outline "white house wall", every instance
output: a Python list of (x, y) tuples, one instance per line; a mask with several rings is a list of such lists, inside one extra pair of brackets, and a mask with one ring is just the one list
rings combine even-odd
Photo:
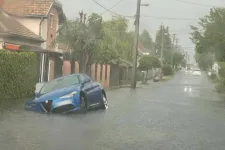
[[(39, 35), (39, 28), (41, 27), (39, 27), (41, 20), (41, 18), (23, 18), (13, 17), (23, 25), (29, 29), (36, 34)], [(42, 21), (41, 28), (41, 35), (44, 40), (48, 39), (47, 38), (47, 19), (45, 19)], [(44, 49), (46, 49), (46, 42), (45, 42), (40, 46)]]
[(29, 29), (36, 34), (39, 35), (39, 26), (41, 19), (39, 18), (23, 18), (13, 17), (23, 25)]

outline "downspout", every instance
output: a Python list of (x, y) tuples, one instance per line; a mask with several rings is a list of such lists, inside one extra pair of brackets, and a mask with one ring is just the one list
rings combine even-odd
[(42, 17), (39, 25), (39, 36), (41, 36), (42, 27), (42, 23), (44, 19), (44, 17)]
[[(42, 83), (43, 82), (44, 72), (44, 54), (41, 54), (40, 59), (41, 57), (40, 66), (40, 81), (38, 81)], [(44, 19), (45, 18), (41, 18), (41, 20), (39, 26), (39, 34), (40, 38), (41, 36), (42, 31), (41, 33), (42, 30), (42, 23)]]

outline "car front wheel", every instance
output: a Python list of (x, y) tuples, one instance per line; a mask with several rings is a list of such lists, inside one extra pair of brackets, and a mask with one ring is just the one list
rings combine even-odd
[(105, 95), (103, 93), (102, 96), (102, 109), (107, 110), (108, 108), (108, 101)]
[(81, 96), (80, 99), (80, 108), (82, 112), (86, 113), (88, 109), (87, 108), (87, 103), (84, 96)]

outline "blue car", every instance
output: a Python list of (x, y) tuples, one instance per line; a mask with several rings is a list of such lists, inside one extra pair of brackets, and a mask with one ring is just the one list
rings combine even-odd
[(38, 93), (35, 93), (35, 97), (33, 100), (26, 102), (25, 107), (28, 110), (39, 112), (52, 113), (66, 113), (80, 110), (85, 112), (89, 109), (94, 107), (98, 107), (104, 109), (108, 109), (108, 103), (105, 90), (101, 84), (92, 80), (90, 77), (84, 74), (74, 74), (72, 75), (66, 76), (55, 79), (44, 84)]

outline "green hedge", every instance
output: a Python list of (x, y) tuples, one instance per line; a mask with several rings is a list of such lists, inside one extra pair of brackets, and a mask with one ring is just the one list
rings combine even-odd
[(11, 106), (19, 103), (23, 100), (30, 97), (34, 96), (37, 74), (37, 61), (36, 56), (34, 53), (30, 52), (12, 52), (1, 50), (0, 51), (0, 103), (0, 108), (4, 107), (7, 105)]
[(221, 78), (225, 78), (225, 62), (218, 62), (219, 66), (220, 66), (219, 73), (219, 74)]
[(165, 65), (163, 66), (162, 67), (162, 72), (164, 76), (166, 76), (173, 75), (174, 71), (172, 67), (169, 65)]

